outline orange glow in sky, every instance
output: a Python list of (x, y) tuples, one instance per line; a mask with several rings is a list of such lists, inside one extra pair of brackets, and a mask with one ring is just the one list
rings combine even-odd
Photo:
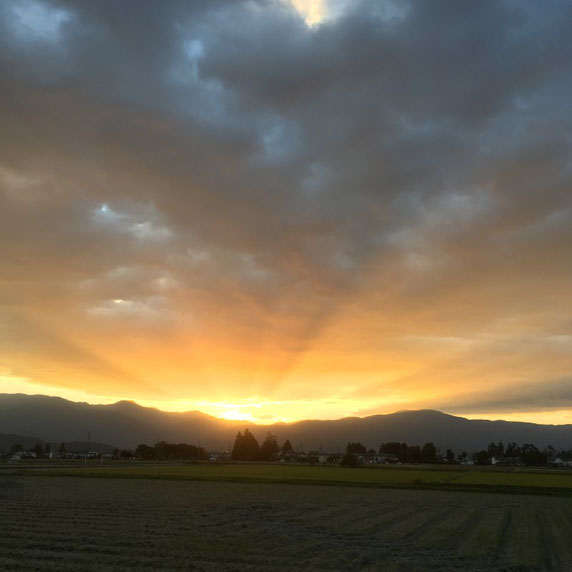
[(15, 0), (0, 7), (0, 126), (0, 392), (43, 393), (96, 404), (126, 399), (169, 411), (198, 410), (218, 417), (263, 423), (373, 415), (407, 409), (434, 409), (468, 417), (570, 423), (572, 411), (572, 190), (569, 98), (562, 87), (572, 85), (572, 67), (557, 55), (572, 51), (566, 8), (556, 3), (548, 12), (538, 3), (465, 3), (454, 11), (445, 4), (311, 0), (157, 3), (152, 14), (135, 3), (62, 3), (51, 0)]

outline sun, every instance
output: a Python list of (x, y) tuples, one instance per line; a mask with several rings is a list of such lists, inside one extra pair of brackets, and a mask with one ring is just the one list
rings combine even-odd
[(250, 413), (246, 411), (242, 411), (239, 409), (234, 409), (226, 411), (220, 415), (220, 417), (227, 420), (246, 421), (255, 421)]
[(324, 0), (290, 0), (290, 1), (302, 16), (306, 22), (308, 26), (312, 26), (321, 22), (326, 17), (327, 11), (327, 7)]

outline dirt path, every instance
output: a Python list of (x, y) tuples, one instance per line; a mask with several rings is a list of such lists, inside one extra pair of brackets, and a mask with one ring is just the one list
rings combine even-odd
[(539, 496), (311, 486), (135, 480), (21, 477), (0, 477), (0, 569), (9, 570), (297, 570), (572, 570), (572, 499)]

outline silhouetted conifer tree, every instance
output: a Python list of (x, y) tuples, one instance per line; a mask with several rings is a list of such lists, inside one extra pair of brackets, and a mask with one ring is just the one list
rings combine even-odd
[(292, 453), (294, 450), (292, 445), (288, 438), (287, 438), (282, 447), (282, 452), (283, 454), (288, 453)]
[(232, 453), (232, 460), (243, 460), (250, 461), (259, 459), (260, 448), (258, 442), (252, 433), (246, 428), (243, 434), (239, 431), (236, 437)]
[(278, 445), (276, 437), (271, 433), (273, 432), (268, 432), (266, 437), (260, 448), (260, 459), (268, 461), (275, 460), (277, 456), (280, 449)]

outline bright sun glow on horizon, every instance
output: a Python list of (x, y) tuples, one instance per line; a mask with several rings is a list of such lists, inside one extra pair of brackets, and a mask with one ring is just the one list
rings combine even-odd
[(220, 418), (228, 420), (255, 421), (250, 413), (246, 413), (236, 409), (234, 410), (230, 410), (225, 412), (220, 415)]

